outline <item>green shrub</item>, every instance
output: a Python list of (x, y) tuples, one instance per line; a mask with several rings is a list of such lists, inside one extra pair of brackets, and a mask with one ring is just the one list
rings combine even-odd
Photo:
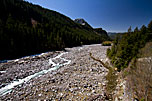
[(106, 52), (107, 56), (109, 56), (111, 50), (110, 49), (109, 47), (107, 50), (107, 54)]

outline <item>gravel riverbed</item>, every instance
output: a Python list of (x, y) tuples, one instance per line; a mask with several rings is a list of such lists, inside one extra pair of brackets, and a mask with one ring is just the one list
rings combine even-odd
[(89, 55), (91, 52), (94, 57), (102, 60), (106, 60), (106, 49), (110, 47), (106, 46), (102, 46), (98, 44), (94, 44), (96, 45), (85, 45), (81, 47), (67, 48), (65, 49), (66, 53), (64, 51), (52, 52), (45, 53), (37, 56), (32, 56), (10, 61), (6, 63), (1, 63), (0, 66), (0, 71), (4, 71), (0, 73), (0, 89), (1, 89), (13, 81), (27, 77), (43, 70), (48, 70), (49, 68), (53, 68), (53, 64), (50, 64), (49, 59), (57, 56), (62, 53), (65, 53), (60, 57), (62, 58), (56, 58), (52, 61), (56, 64), (61, 64), (66, 63), (68, 59), (70, 62), (69, 64), (63, 65), (57, 69), (46, 73), (40, 76), (35, 77), (30, 80), (12, 88), (11, 92), (8, 93), (2, 96), (0, 96), (0, 100), (11, 100), (15, 101), (22, 100), (30, 100), (35, 101), (40, 100), (38, 101), (44, 100), (59, 101), (63, 100), (68, 101), (98, 100), (96, 101), (102, 100), (100, 101), (105, 100), (105, 86), (107, 81), (106, 80), (105, 76), (107, 75), (108, 71), (105, 67), (102, 66), (99, 62), (95, 61)]

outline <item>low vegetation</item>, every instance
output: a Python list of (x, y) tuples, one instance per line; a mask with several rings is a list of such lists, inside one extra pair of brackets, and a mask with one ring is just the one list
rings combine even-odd
[(117, 80), (118, 76), (116, 74), (117, 71), (113, 70), (115, 69), (111, 67), (110, 66), (109, 71), (106, 77), (107, 81), (108, 81), (106, 85), (106, 92), (109, 98), (112, 99), (113, 99), (113, 92), (115, 91), (117, 84)]
[(111, 46), (112, 44), (112, 42), (110, 41), (105, 41), (101, 44), (104, 46)]

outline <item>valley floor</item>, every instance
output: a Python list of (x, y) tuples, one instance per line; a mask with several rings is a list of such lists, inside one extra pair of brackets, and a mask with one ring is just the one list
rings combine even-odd
[[(6, 63), (1, 63), (0, 66), (0, 92), (1, 90), (0, 96), (0, 100), (16, 100), (14, 101), (21, 100), (55, 100), (59, 101), (60, 100), (78, 100), (76, 101), (85, 100), (105, 100), (105, 86), (107, 81), (106, 80), (105, 76), (107, 75), (108, 71), (105, 67), (102, 66), (99, 62), (95, 61), (90, 57), (90, 52), (96, 58), (103, 60), (106, 60), (106, 49), (110, 47), (106, 46), (102, 46), (99, 44), (95, 44), (97, 45), (86, 45), (81, 47), (67, 48), (66, 47), (66, 52), (62, 51), (45, 53), (37, 56), (27, 57), (15, 60), (10, 61)], [(17, 81), (17, 84), (16, 82), (12, 81)]]

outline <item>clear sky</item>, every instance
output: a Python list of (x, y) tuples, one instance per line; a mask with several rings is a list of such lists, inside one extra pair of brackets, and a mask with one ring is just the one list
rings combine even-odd
[(35, 4), (37, 4), (45, 8), (47, 8), (51, 10), (54, 10), (67, 16), (71, 18), (71, 19), (82, 18), (86, 20), (92, 27), (96, 28), (101, 27), (107, 31), (110, 32), (122, 32), (127, 31), (127, 30), (131, 25), (133, 30), (135, 27), (139, 27), (140, 28), (143, 24), (146, 25), (152, 20), (152, 0), (24, 0)]

